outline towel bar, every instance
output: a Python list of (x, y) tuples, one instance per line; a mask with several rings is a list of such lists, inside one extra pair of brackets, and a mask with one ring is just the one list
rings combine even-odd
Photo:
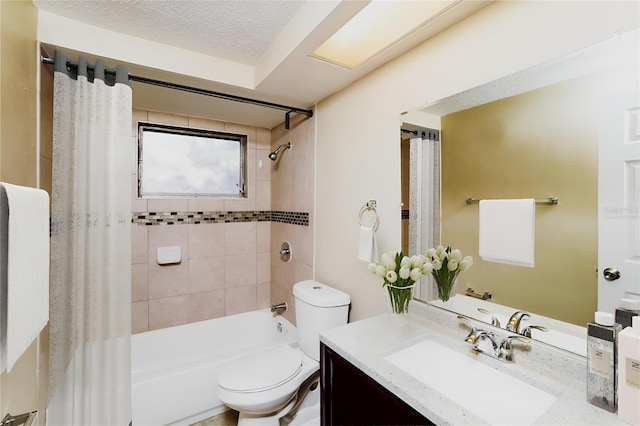
[[(536, 199), (535, 202), (536, 204), (557, 205), (559, 204), (559, 199), (556, 197), (549, 197), (545, 199)], [(480, 199), (475, 198), (471, 197), (466, 199), (466, 203), (469, 204), (475, 204), (479, 203)]]
[(370, 200), (360, 209), (359, 216), (358, 215), (359, 220), (359, 224), (362, 225), (362, 218), (364, 213), (368, 211), (372, 211), (375, 215), (375, 219), (374, 230), (377, 231), (379, 224), (379, 219), (376, 208), (377, 204), (375, 200)]

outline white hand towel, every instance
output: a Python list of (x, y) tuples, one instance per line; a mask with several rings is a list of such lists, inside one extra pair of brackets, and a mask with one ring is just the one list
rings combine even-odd
[(358, 253), (357, 255), (358, 259), (367, 262), (367, 263), (378, 262), (378, 258), (377, 243), (375, 235), (375, 231), (373, 227), (360, 226), (359, 238)]
[(0, 221), (4, 236), (0, 242), (3, 264), (1, 269), (7, 273), (0, 280), (0, 284), (4, 287), (0, 293), (7, 296), (2, 302), (6, 308), (1, 319), (6, 322), (6, 335), (0, 337), (0, 363), (0, 372), (6, 368), (9, 373), (16, 362), (48, 322), (49, 312), (49, 195), (42, 190), (3, 183), (0, 186)]
[(479, 255), (483, 260), (488, 261), (530, 267), (534, 267), (535, 223), (535, 199), (517, 199), (515, 200), (481, 200), (479, 204)]

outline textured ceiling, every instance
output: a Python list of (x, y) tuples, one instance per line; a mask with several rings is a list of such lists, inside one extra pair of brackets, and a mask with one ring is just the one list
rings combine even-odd
[(92, 1), (62, 0), (34, 0), (39, 9), (75, 20), (121, 33), (165, 44), (248, 65), (255, 65), (279, 34), (281, 30), (303, 4), (303, 0), (289, 1), (249, 0), (154, 0), (132, 1), (128, 0)]

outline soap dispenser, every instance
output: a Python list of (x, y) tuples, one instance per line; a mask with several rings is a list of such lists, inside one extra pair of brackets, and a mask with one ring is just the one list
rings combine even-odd
[(595, 322), (587, 324), (587, 402), (610, 412), (615, 412), (617, 407), (617, 339), (622, 325), (615, 323), (613, 314), (606, 312), (595, 312)]
[(619, 363), (618, 412), (618, 416), (620, 420), (634, 425), (640, 425), (640, 316), (634, 316), (632, 319), (632, 327), (626, 328), (619, 333), (618, 358)]
[(632, 323), (632, 318), (639, 315), (639, 305), (637, 300), (628, 298), (622, 298), (620, 301), (620, 305), (615, 311), (615, 322), (622, 325), (622, 329), (627, 327), (631, 327)]

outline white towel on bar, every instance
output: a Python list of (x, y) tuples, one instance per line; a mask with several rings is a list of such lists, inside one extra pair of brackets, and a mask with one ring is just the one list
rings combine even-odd
[(0, 250), (2, 265), (0, 269), (3, 273), (0, 282), (2, 299), (0, 303), (5, 309), (0, 309), (0, 320), (6, 323), (6, 334), (0, 335), (0, 371), (10, 371), (23, 353), (35, 339), (47, 323), (49, 316), (49, 197), (46, 191), (4, 183), (0, 183), (0, 226), (3, 236), (0, 242)]
[(374, 227), (360, 226), (359, 237), (358, 253), (357, 255), (358, 259), (367, 262), (367, 263), (378, 262), (378, 255), (377, 244)]
[(535, 223), (535, 199), (505, 199), (503, 200), (481, 200), (479, 204), (479, 255), (483, 260), (488, 261), (530, 267), (534, 267)]

